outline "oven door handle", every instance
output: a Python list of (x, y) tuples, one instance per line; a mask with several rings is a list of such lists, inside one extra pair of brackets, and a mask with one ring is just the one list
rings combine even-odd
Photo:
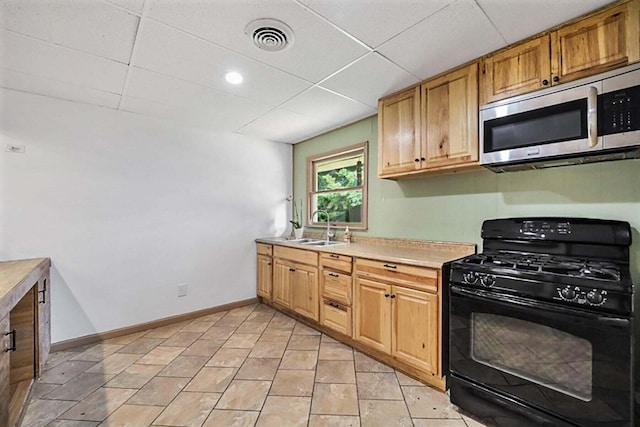
[(542, 302), (520, 297), (479, 290), (463, 288), (452, 284), (451, 289), (452, 296), (455, 294), (473, 299), (484, 301), (488, 300), (501, 302), (506, 304), (519, 305), (524, 307), (542, 310), (565, 316), (568, 315), (581, 317), (586, 319), (593, 320), (610, 325), (624, 328), (630, 326), (630, 321), (628, 318), (614, 317), (597, 313), (589, 312), (582, 310), (564, 306), (560, 306), (547, 302)]

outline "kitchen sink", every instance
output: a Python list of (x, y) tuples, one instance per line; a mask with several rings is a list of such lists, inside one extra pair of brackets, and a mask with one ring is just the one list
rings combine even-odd
[(305, 244), (307, 244), (314, 243), (322, 241), (318, 239), (306, 238), (301, 238), (299, 239), (293, 239), (287, 240), (287, 242)]
[(313, 246), (329, 246), (345, 244), (342, 242), (332, 241), (320, 240), (316, 240), (314, 241), (310, 241), (302, 244)]

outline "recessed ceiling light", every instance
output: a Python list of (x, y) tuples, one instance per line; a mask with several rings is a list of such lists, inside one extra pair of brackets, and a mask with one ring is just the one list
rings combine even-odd
[(233, 71), (229, 71), (231, 72), (227, 72), (224, 76), (226, 81), (231, 84), (236, 85), (240, 85), (243, 81), (243, 77), (239, 72)]

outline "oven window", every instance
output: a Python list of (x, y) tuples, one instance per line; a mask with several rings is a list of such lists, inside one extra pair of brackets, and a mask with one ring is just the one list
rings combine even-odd
[(515, 318), (485, 313), (472, 313), (471, 351), (473, 359), (480, 363), (588, 402), (592, 397), (592, 347), (589, 341), (549, 327)]

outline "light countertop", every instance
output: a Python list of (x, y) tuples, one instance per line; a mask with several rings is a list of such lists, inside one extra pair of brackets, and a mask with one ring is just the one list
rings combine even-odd
[(0, 262), (0, 319), (7, 315), (10, 311), (31, 288), (37, 281), (42, 274), (49, 268), (51, 263), (49, 258), (38, 258), (34, 259)]
[(412, 240), (379, 238), (360, 238), (354, 242), (327, 246), (319, 246), (307, 245), (291, 241), (284, 238), (258, 238), (255, 242), (284, 246), (325, 253), (332, 253), (349, 256), (433, 268), (440, 268), (447, 262), (475, 253), (477, 245), (470, 243), (460, 243)]

